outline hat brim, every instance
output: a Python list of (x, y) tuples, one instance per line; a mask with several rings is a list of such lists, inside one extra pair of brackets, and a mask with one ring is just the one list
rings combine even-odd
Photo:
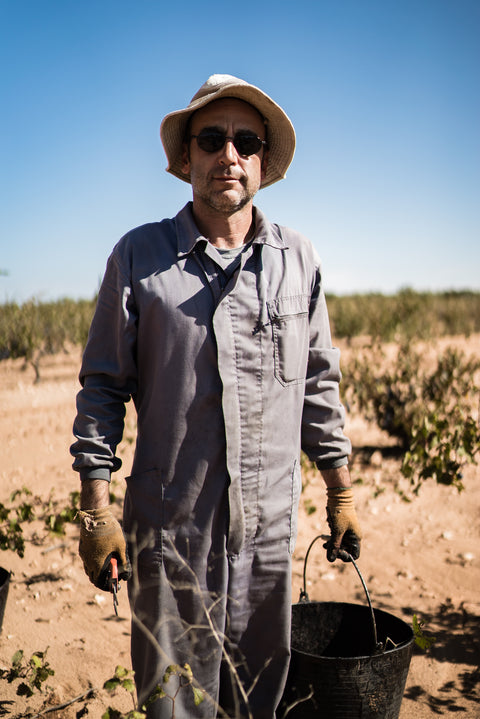
[(188, 120), (194, 112), (212, 102), (226, 97), (239, 99), (249, 103), (259, 111), (266, 121), (267, 127), (269, 150), (267, 169), (260, 187), (266, 187), (284, 178), (295, 153), (295, 133), (292, 123), (282, 108), (278, 105), (267, 95), (258, 88), (247, 83), (241, 84), (232, 82), (224, 84), (205, 95), (192, 100), (190, 104), (184, 109), (172, 112), (165, 116), (161, 124), (160, 135), (168, 161), (167, 171), (183, 181), (190, 183), (190, 175), (182, 172), (182, 145)]

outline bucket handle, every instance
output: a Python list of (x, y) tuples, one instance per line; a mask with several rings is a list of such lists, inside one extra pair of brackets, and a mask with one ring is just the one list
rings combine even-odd
[[(359, 577), (364, 590), (369, 607), (372, 625), (374, 652), (382, 652), (384, 648), (382, 643), (378, 642), (376, 623), (372, 604), (366, 584), (360, 571), (355, 561), (351, 555), (344, 550), (340, 550), (339, 555), (343, 560), (352, 563)], [(322, 535), (318, 535), (311, 542), (307, 550), (304, 563), (303, 576), (303, 588), (300, 592), (299, 602), (306, 603), (310, 601), (306, 589), (306, 579), (307, 563), (310, 551), (317, 540), (322, 538)]]

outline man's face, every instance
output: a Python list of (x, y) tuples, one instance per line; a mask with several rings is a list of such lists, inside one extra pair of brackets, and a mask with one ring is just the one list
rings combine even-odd
[[(216, 213), (228, 216), (237, 212), (253, 200), (266, 171), (268, 152), (262, 147), (258, 153), (248, 156), (240, 155), (231, 140), (227, 140), (220, 150), (210, 153), (200, 149), (195, 138), (191, 138), (188, 146), (184, 145), (182, 170), (190, 174), (195, 208), (212, 210)], [(261, 139), (265, 139), (265, 127), (261, 116), (252, 106), (240, 100), (226, 98), (211, 103), (194, 114), (191, 121), (190, 135), (197, 135), (204, 129), (220, 131), (231, 138), (239, 131), (251, 131)]]

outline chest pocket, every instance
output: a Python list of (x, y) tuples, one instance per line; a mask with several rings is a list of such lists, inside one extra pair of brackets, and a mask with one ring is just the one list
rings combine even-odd
[(299, 295), (292, 297), (282, 297), (266, 302), (273, 335), (274, 351), (274, 370), (276, 379), (284, 386), (303, 383), (305, 379), (308, 359), (309, 339), (309, 324), (308, 317), (309, 295)]

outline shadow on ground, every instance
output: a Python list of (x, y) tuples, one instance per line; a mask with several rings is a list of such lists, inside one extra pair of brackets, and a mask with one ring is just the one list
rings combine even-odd
[[(478, 715), (480, 718), (480, 617), (471, 613), (461, 604), (457, 607), (448, 601), (432, 613), (422, 613), (420, 618), (423, 624), (423, 630), (426, 636), (434, 637), (435, 641), (428, 653), (434, 662), (446, 662), (462, 665), (463, 671), (459, 671), (456, 681), (449, 681), (440, 687), (436, 696), (430, 694), (421, 686), (409, 686), (405, 693), (405, 698), (427, 705), (433, 714), (438, 715), (454, 714), (472, 716), (469, 709), (459, 703), (459, 695), (467, 702), (478, 705)], [(412, 617), (417, 611), (410, 607), (402, 607), (405, 617)], [(414, 654), (421, 654), (422, 650), (415, 646)]]

